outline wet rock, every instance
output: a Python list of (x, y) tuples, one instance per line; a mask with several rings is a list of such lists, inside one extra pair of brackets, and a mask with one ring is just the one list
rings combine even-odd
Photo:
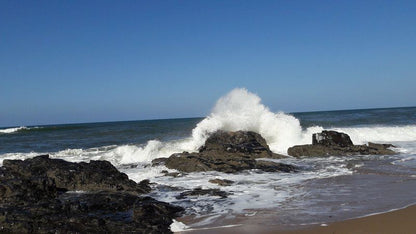
[(224, 186), (229, 186), (233, 184), (234, 182), (235, 181), (224, 179), (213, 179), (209, 180), (210, 183), (219, 184), (217, 185)]
[[(137, 195), (150, 190), (149, 181), (145, 180), (138, 184), (128, 179), (126, 175), (117, 171), (110, 163), (103, 161), (94, 161), (90, 163), (72, 163), (56, 159), (51, 159), (47, 155), (21, 161), (17, 160), (4, 160), (4, 166), (0, 168), (0, 233), (170, 233), (169, 227), (173, 218), (178, 217), (183, 208), (178, 207), (146, 197), (141, 197)], [(79, 192), (67, 191), (74, 189), (86, 191)]]
[(297, 171), (297, 168), (295, 166), (287, 164), (271, 162), (271, 161), (256, 160), (256, 162), (255, 169), (256, 169), (267, 172), (287, 172), (285, 173), (293, 172)]
[(255, 160), (259, 158), (281, 158), (286, 157), (271, 152), (264, 139), (258, 133), (241, 131), (235, 132), (230, 132), (218, 131), (208, 138), (205, 145), (199, 149), (199, 153), (191, 153), (185, 152), (172, 155), (168, 158), (154, 160), (153, 163), (158, 165), (162, 164), (171, 169), (175, 169), (184, 172), (217, 171), (228, 173), (233, 173), (245, 170), (255, 169), (271, 171), (278, 171), (289, 172), (297, 169), (293, 166), (280, 163), (268, 162), (266, 163)]
[(160, 173), (162, 173), (166, 176), (170, 176), (175, 178), (177, 177), (181, 177), (187, 174), (183, 173), (177, 172), (169, 172), (165, 170), (164, 170)]
[(227, 198), (229, 194), (230, 193), (225, 192), (218, 189), (209, 189), (195, 188), (195, 189), (188, 191), (183, 192), (175, 198), (179, 199), (183, 199), (188, 197), (189, 196), (217, 196), (221, 198)]
[[(138, 199), (134, 204), (133, 213), (133, 220), (138, 223), (143, 223), (144, 219), (149, 225), (146, 229), (153, 229), (157, 233), (166, 233), (171, 231), (167, 229), (171, 224), (173, 218), (179, 217), (179, 214), (185, 210), (180, 207), (171, 205), (167, 203), (158, 201), (152, 198), (148, 197)], [(162, 226), (165, 230), (161, 229)]]
[(227, 154), (221, 155), (217, 154), (213, 155), (204, 153), (184, 153), (173, 155), (165, 160), (165, 164), (168, 168), (190, 173), (190, 172), (213, 171), (218, 171), (226, 173), (234, 173), (246, 170), (256, 169), (269, 171), (270, 172), (292, 172), (297, 171), (295, 167), (291, 165), (280, 163), (257, 161), (256, 159), (249, 156), (236, 154)]
[(252, 158), (280, 158), (284, 157), (284, 156), (273, 153), (269, 148), (264, 138), (259, 134), (254, 132), (248, 131), (227, 132), (225, 131), (217, 131), (210, 136), (206, 141), (204, 145), (199, 150), (200, 154), (205, 152), (211, 154), (211, 155), (228, 153), (248, 155)]
[(0, 167), (0, 203), (10, 203), (14, 201), (19, 201), (24, 204), (38, 201), (44, 199), (48, 199), (52, 197), (56, 197), (60, 193), (67, 191), (66, 189), (61, 189), (56, 187), (54, 180), (45, 176), (39, 176), (28, 178), (24, 178), (19, 174), (13, 171), (10, 171), (3, 167)]
[(388, 148), (395, 148), (395, 146), (391, 144), (380, 144), (369, 142), (368, 143), (368, 147), (371, 148), (379, 150), (385, 150), (387, 149), (388, 151)]
[(21, 161), (23, 160), (3, 160), (3, 167), (9, 171), (21, 175), (22, 178), (45, 177), (52, 179), (55, 183), (57, 188), (68, 190), (78, 190), (99, 191), (103, 190), (114, 191), (124, 191), (135, 192), (138, 194), (146, 193), (150, 191), (150, 187), (143, 184), (142, 186), (129, 179), (127, 175), (118, 171), (112, 164), (107, 161), (92, 161), (88, 163), (83, 162), (77, 163), (68, 162), (61, 159), (50, 159), (48, 155), (44, 155)]
[(149, 197), (141, 197), (125, 192), (114, 192), (105, 191), (82, 194), (72, 193), (62, 194), (59, 198), (23, 206), (15, 206), (7, 204), (3, 204), (0, 208), (0, 232), (7, 233), (102, 233), (170, 233), (169, 227), (172, 222), (172, 219), (177, 217), (182, 212), (182, 208), (170, 205), (168, 203), (160, 202)]
[(344, 133), (340, 133), (333, 131), (324, 131), (321, 133), (313, 134), (312, 141), (313, 139), (313, 145), (299, 145), (288, 148), (288, 154), (295, 157), (308, 156), (340, 156), (363, 155), (392, 155), (397, 153), (390, 149), (389, 148), (394, 146), (390, 144), (384, 144), (368, 143), (368, 145), (353, 145), (351, 140), (349, 136)]
[(350, 138), (347, 134), (334, 131), (327, 131), (325, 130), (320, 133), (317, 133), (313, 134), (312, 139), (312, 145), (316, 145), (331, 146), (337, 146), (344, 147), (353, 146), (353, 144)]

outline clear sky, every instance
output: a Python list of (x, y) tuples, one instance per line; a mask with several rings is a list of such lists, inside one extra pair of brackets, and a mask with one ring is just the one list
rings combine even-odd
[(274, 111), (303, 111), (408, 106), (416, 106), (416, 1), (373, 1), (365, 0), (327, 1), (297, 0), (275, 1), (196, 1), (27, 1), (1, 0), (0, 5), (0, 126), (30, 125), (54, 123), (86, 122), (203, 116), (207, 115), (217, 99), (235, 87), (244, 87), (260, 96), (264, 104)]

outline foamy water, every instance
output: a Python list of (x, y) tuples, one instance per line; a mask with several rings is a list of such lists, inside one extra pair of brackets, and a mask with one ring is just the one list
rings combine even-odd
[[(87, 125), (50, 126), (41, 128), (31, 128), (23, 127), (0, 129), (0, 142), (3, 140), (13, 152), (4, 151), (0, 156), (0, 164), (6, 159), (24, 159), (47, 153), (53, 158), (59, 158), (75, 162), (94, 160), (108, 160), (132, 179), (138, 182), (144, 179), (148, 179), (155, 184), (151, 196), (163, 201), (169, 202), (185, 207), (187, 215), (197, 216), (199, 220), (185, 225), (175, 221), (172, 228), (176, 230), (208, 226), (221, 220), (236, 215), (255, 216), (260, 209), (284, 209), (286, 213), (296, 216), (296, 212), (310, 206), (312, 210), (304, 212), (324, 217), (326, 210), (317, 207), (337, 206), (342, 203), (341, 199), (335, 199), (334, 204), (324, 203), (329, 199), (323, 195), (329, 193), (337, 194), (341, 197), (345, 195), (342, 189), (331, 189), (335, 186), (327, 181), (339, 178), (354, 178), (357, 174), (366, 173), (400, 176), (412, 181), (416, 178), (416, 126), (414, 119), (406, 120), (406, 124), (394, 125), (375, 124), (371, 125), (336, 126), (318, 126), (302, 127), (300, 120), (293, 115), (281, 112), (275, 113), (261, 103), (261, 98), (245, 89), (234, 89), (217, 101), (209, 115), (194, 125), (187, 135), (182, 133), (180, 137), (175, 137), (182, 127), (188, 127), (187, 122), (173, 123), (168, 121), (155, 129), (149, 127), (162, 122), (114, 124), (101, 126)], [(150, 163), (154, 158), (167, 157), (173, 154), (185, 151), (192, 152), (197, 151), (211, 134), (217, 130), (234, 131), (240, 130), (257, 132), (263, 136), (274, 153), (286, 154), (289, 147), (301, 144), (311, 144), (312, 134), (326, 130), (334, 130), (347, 133), (355, 144), (364, 144), (368, 142), (393, 143), (399, 155), (376, 157), (371, 156), (335, 157), (300, 159), (288, 158), (274, 161), (297, 165), (301, 170), (297, 173), (267, 173), (256, 171), (248, 171), (236, 174), (228, 174), (217, 172), (192, 173), (175, 178), (164, 176), (163, 171), (175, 172), (163, 166), (151, 167)], [(176, 199), (180, 192), (197, 188), (218, 188), (230, 194), (226, 199), (204, 196), (185, 199)], [(208, 181), (213, 178), (228, 179), (235, 182), (231, 187), (221, 187)], [(325, 180), (328, 187), (323, 186), (320, 192), (303, 186)], [(64, 143), (72, 142), (83, 147), (71, 147), (60, 149), (61, 142), (56, 140), (70, 136)], [(37, 147), (46, 143), (41, 140), (56, 141), (53, 146), (46, 145), (40, 152)], [(157, 133), (166, 131), (174, 124), (180, 127), (163, 134)], [(369, 208), (364, 205), (357, 205), (356, 209), (364, 211)], [(124, 135), (138, 138), (137, 144)], [(125, 137), (124, 141), (112, 141), (112, 137), (117, 139)], [(114, 136), (104, 137), (110, 131), (114, 132)], [(12, 149), (14, 145), (21, 147), (22, 151)], [(94, 147), (90, 147), (84, 141), (91, 141)], [(31, 151), (26, 152), (27, 145), (32, 145)], [(146, 133), (134, 133), (135, 128)], [(351, 211), (341, 210), (334, 213), (343, 213)], [(107, 143), (96, 143), (100, 139)], [(302, 222), (312, 222), (313, 220), (302, 220)], [(344, 186), (352, 186), (356, 181)], [(347, 206), (355, 206), (354, 201)], [(406, 197), (400, 199), (407, 202)]]
[(14, 133), (21, 130), (27, 129), (27, 127), (23, 126), (19, 127), (11, 128), (1, 129), (0, 130), (0, 134), (3, 134), (1, 133), (5, 134)]

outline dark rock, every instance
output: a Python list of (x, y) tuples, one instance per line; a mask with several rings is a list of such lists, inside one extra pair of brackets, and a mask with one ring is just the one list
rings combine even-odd
[(165, 170), (161, 171), (161, 173), (162, 173), (166, 176), (177, 177), (181, 177), (185, 175), (186, 175), (186, 173), (174, 172), (169, 172)]
[(142, 223), (144, 220), (150, 224), (147, 229), (153, 228), (155, 232), (164, 233), (170, 232), (170, 230), (166, 229), (161, 232), (160, 226), (165, 228), (170, 226), (173, 218), (179, 217), (178, 213), (179, 214), (185, 210), (181, 207), (169, 205), (168, 203), (157, 201), (154, 199), (149, 197), (145, 197), (137, 200), (134, 205), (133, 212), (133, 220), (138, 223)]
[(0, 169), (0, 202), (3, 203), (16, 201), (20, 201), (22, 203), (26, 203), (35, 202), (39, 200), (46, 199), (57, 196), (59, 192), (65, 192), (67, 189), (60, 189), (56, 187), (54, 180), (45, 176), (38, 176), (30, 178), (24, 178), (19, 174), (13, 171), (8, 171), (6, 168), (2, 167)]
[[(178, 216), (183, 209), (148, 197), (139, 197), (138, 194), (151, 190), (146, 179), (138, 184), (128, 179), (126, 175), (117, 171), (110, 163), (103, 161), (94, 161), (90, 163), (72, 163), (56, 159), (51, 159), (46, 155), (23, 161), (19, 160), (4, 160), (4, 166), (0, 168), (0, 233), (7, 233), (154, 233), (170, 233), (170, 226), (172, 219)], [(89, 190), (86, 192), (71, 192), (72, 189), (81, 190)]]
[(371, 148), (381, 150), (385, 150), (389, 148), (395, 148), (395, 146), (391, 144), (380, 144), (369, 142), (368, 143), (368, 147)]
[(313, 134), (312, 139), (312, 145), (334, 146), (338, 146), (343, 147), (353, 146), (353, 144), (350, 138), (347, 134), (334, 131), (327, 131), (325, 130), (320, 133), (317, 133)]
[(50, 159), (48, 155), (43, 155), (22, 161), (23, 160), (3, 160), (3, 167), (9, 171), (21, 175), (22, 178), (45, 177), (52, 179), (55, 183), (57, 188), (68, 190), (74, 190), (97, 191), (105, 190), (110, 191), (124, 191), (135, 192), (138, 194), (146, 193), (150, 191), (150, 186), (142, 186), (129, 179), (126, 174), (119, 172), (112, 164), (107, 161), (90, 161), (90, 163), (81, 162), (79, 163), (73, 163), (65, 161), (61, 159)]
[(267, 169), (267, 171), (280, 172), (292, 172), (297, 170), (294, 166), (281, 163), (267, 162), (259, 161), (248, 156), (237, 154), (224, 154), (222, 155), (218, 154), (210, 155), (212, 154), (200, 153), (191, 154), (189, 153), (182, 153), (173, 155), (165, 160), (165, 164), (168, 168), (186, 172), (214, 171), (218, 171), (228, 173), (232, 173), (239, 172), (245, 170), (257, 169), (262, 170)]
[(175, 198), (179, 199), (183, 199), (188, 197), (189, 196), (217, 196), (221, 198), (227, 198), (229, 194), (230, 193), (225, 192), (218, 189), (209, 189), (195, 188), (195, 189), (188, 191), (183, 192)]
[(252, 132), (245, 132), (241, 131), (235, 132), (230, 132), (218, 131), (208, 138), (205, 145), (199, 149), (199, 153), (191, 153), (185, 152), (172, 155), (168, 158), (154, 160), (153, 164), (159, 165), (164, 163), (166, 167), (184, 172), (217, 171), (228, 173), (233, 173), (245, 170), (255, 169), (271, 171), (280, 171), (287, 172), (294, 171), (296, 167), (280, 163), (268, 162), (266, 163), (255, 160), (259, 158), (281, 158), (286, 157), (271, 152), (264, 139), (259, 134)]
[(340, 156), (363, 155), (392, 155), (397, 153), (387, 148), (394, 147), (394, 146), (390, 144), (380, 144), (370, 143), (367, 145), (353, 145), (348, 135), (343, 133), (339, 133), (332, 131), (324, 131), (321, 133), (313, 134), (313, 145), (299, 145), (288, 148), (288, 154), (295, 157), (308, 156)]
[(271, 162), (271, 161), (256, 160), (255, 170), (256, 169), (268, 172), (287, 172), (285, 173), (293, 172), (297, 170), (295, 166), (287, 164)]
[(176, 177), (174, 178), (182, 176), (184, 174), (177, 172), (173, 172), (169, 173), (166, 173), (165, 176), (167, 176)]
[(210, 183), (219, 184), (217, 185), (224, 186), (229, 186), (233, 184), (234, 182), (235, 181), (224, 179), (213, 179), (209, 180)]
[(204, 145), (199, 150), (200, 154), (204, 152), (211, 154), (224, 154), (225, 152), (230, 153), (238, 153), (248, 155), (253, 158), (281, 158), (283, 155), (274, 154), (269, 148), (264, 138), (259, 134), (254, 132), (248, 131), (227, 132), (223, 131), (217, 131), (210, 136), (206, 141)]
[(166, 203), (155, 200), (149, 197), (141, 197), (125, 192), (110, 192), (106, 191), (81, 194), (71, 193), (65, 193), (58, 198), (23, 206), (15, 206), (7, 204), (3, 204), (0, 208), (0, 232), (5, 233), (27, 233), (31, 232), (42, 233), (170, 233), (169, 226), (182, 210), (182, 208), (170, 205)]

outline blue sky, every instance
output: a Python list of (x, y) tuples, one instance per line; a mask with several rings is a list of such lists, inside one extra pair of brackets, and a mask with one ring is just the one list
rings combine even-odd
[(304, 111), (403, 106), (414, 106), (416, 98), (416, 1), (186, 1), (24, 1), (2, 0), (0, 6), (0, 126), (29, 125), (59, 123), (187, 117), (207, 115), (217, 99), (235, 87), (244, 87), (260, 96), (264, 104), (274, 111)]

